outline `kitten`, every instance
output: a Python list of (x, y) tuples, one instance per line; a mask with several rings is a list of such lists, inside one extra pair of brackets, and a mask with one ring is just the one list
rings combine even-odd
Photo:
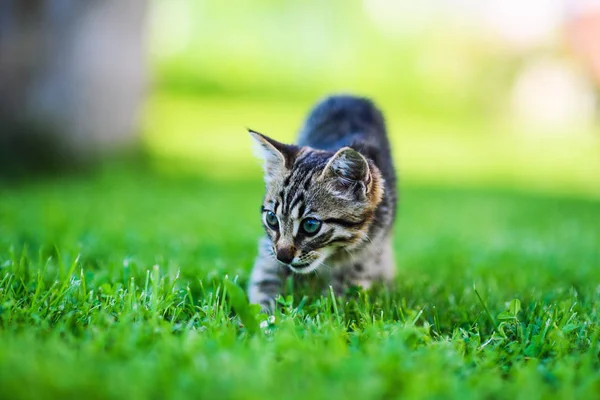
[(259, 251), (249, 283), (248, 293), (251, 303), (260, 304), (264, 311), (270, 312), (274, 310), (276, 296), (281, 293), (284, 280), (292, 271), (296, 276), (309, 274), (316, 279), (317, 275), (326, 280), (325, 289), (330, 285), (339, 296), (350, 286), (355, 285), (367, 288), (375, 281), (390, 281), (394, 275), (394, 264), (391, 241), (391, 228), (394, 222), (397, 198), (395, 174), (383, 116), (369, 99), (350, 96), (331, 96), (317, 104), (307, 118), (296, 145), (283, 144), (249, 129), (264, 161), (264, 173), (266, 192), (261, 210), (266, 235), (259, 241)]

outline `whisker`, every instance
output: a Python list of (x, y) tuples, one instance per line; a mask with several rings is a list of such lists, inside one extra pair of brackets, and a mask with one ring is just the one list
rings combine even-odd
[(356, 261), (354, 254), (348, 249), (346, 248), (344, 248), (345, 252), (349, 255), (352, 261), (352, 263), (355, 263)]
[[(326, 256), (322, 253), (315, 250), (312, 251), (317, 254), (323, 258), (323, 260), (326, 259)], [(330, 269), (332, 269), (334, 268), (330, 266), (322, 261), (321, 262), (320, 264)]]

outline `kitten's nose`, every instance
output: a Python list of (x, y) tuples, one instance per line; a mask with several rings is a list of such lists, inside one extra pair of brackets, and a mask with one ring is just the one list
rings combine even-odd
[(294, 258), (295, 254), (295, 249), (291, 246), (287, 246), (285, 247), (277, 248), (276, 255), (277, 259), (281, 262), (286, 264), (290, 264)]

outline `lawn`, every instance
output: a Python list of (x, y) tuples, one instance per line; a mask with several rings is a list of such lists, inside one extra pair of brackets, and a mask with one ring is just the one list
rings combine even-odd
[(344, 299), (304, 298), (299, 292), (280, 300), (283, 308), (270, 321), (240, 300), (238, 287), (245, 288), (261, 229), (258, 208), (263, 188), (258, 172), (239, 180), (160, 170), (153, 167), (114, 163), (83, 173), (1, 186), (0, 207), (0, 399), (51, 398), (361, 398), (597, 398), (600, 388), (599, 334), (600, 278), (600, 204), (597, 200), (535, 195), (495, 189), (458, 189), (404, 183), (395, 240), (398, 275), (392, 292), (354, 293)]
[[(0, 399), (381, 399), (600, 399), (600, 131), (597, 123), (576, 117), (563, 124), (536, 125), (535, 119), (522, 118), (514, 106), (514, 91), (522, 70), (554, 60), (580, 74), (586, 69), (575, 62), (560, 33), (541, 47), (509, 49), (505, 43), (476, 27), (474, 16), (454, 6), (378, 1), (228, 2), (150, 1), (147, 8), (148, 98), (138, 120), (144, 156), (134, 160), (114, 157), (83, 171), (5, 180), (0, 158)], [(270, 318), (246, 303), (244, 294), (262, 230), (259, 208), (264, 190), (258, 162), (253, 158), (246, 126), (282, 141), (292, 141), (306, 113), (321, 95), (347, 91), (372, 97), (385, 114), (399, 177), (400, 199), (394, 239), (397, 276), (390, 290), (352, 291), (344, 297), (310, 297), (289, 289)], [(544, 88), (536, 96), (554, 96)]]
[(437, 119), (400, 112), (394, 101), (380, 101), (388, 119), (400, 180), (401, 197), (394, 241), (398, 271), (393, 291), (351, 292), (344, 298), (315, 298), (291, 291), (280, 300), (280, 309), (271, 320), (247, 304), (243, 294), (262, 231), (259, 208), (264, 185), (244, 127), (249, 126), (283, 140), (290, 140), (314, 98), (251, 98), (181, 93), (166, 87), (152, 94), (142, 118), (143, 142), (149, 156), (143, 160), (111, 160), (85, 171), (18, 181), (0, 181), (0, 399), (63, 398), (293, 398), (596, 398), (600, 392), (600, 247), (600, 163), (597, 134), (546, 137), (526, 134), (497, 122)]

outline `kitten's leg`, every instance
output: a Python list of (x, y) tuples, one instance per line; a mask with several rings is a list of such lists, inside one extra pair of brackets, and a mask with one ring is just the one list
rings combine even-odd
[(392, 240), (391, 236), (385, 240), (385, 244), (382, 249), (378, 264), (378, 279), (383, 282), (387, 284), (392, 283), (396, 275), (396, 266), (394, 254)]
[(370, 252), (365, 255), (359, 260), (355, 260), (350, 264), (344, 268), (337, 271), (332, 276), (332, 285), (337, 296), (343, 293), (351, 286), (359, 286), (366, 290), (370, 288), (375, 281), (385, 283), (391, 283), (395, 275), (395, 265), (392, 244), (390, 238), (385, 238), (382, 248), (372, 248)]
[[(336, 296), (340, 296), (344, 295), (348, 286), (348, 278), (347, 274), (346, 269), (340, 269), (335, 269), (331, 275), (330, 286)], [(323, 289), (323, 296), (330, 296), (330, 287), (328, 286)]]
[(248, 293), (249, 301), (254, 304), (259, 304), (264, 312), (271, 313), (275, 310), (275, 299), (277, 295), (281, 293), (282, 287), (282, 279), (280, 273), (280, 268), (278, 263), (272, 253), (270, 241), (266, 238), (262, 238), (259, 242), (259, 253), (256, 259), (250, 278), (248, 289)]
[[(335, 295), (338, 296), (343, 296), (350, 287), (357, 286), (366, 290), (370, 288), (374, 279), (367, 270), (370, 266), (368, 262), (364, 262), (354, 262), (345, 266), (344, 268), (341, 268), (332, 274), (331, 285)], [(329, 295), (329, 288), (327, 288), (327, 295)]]

